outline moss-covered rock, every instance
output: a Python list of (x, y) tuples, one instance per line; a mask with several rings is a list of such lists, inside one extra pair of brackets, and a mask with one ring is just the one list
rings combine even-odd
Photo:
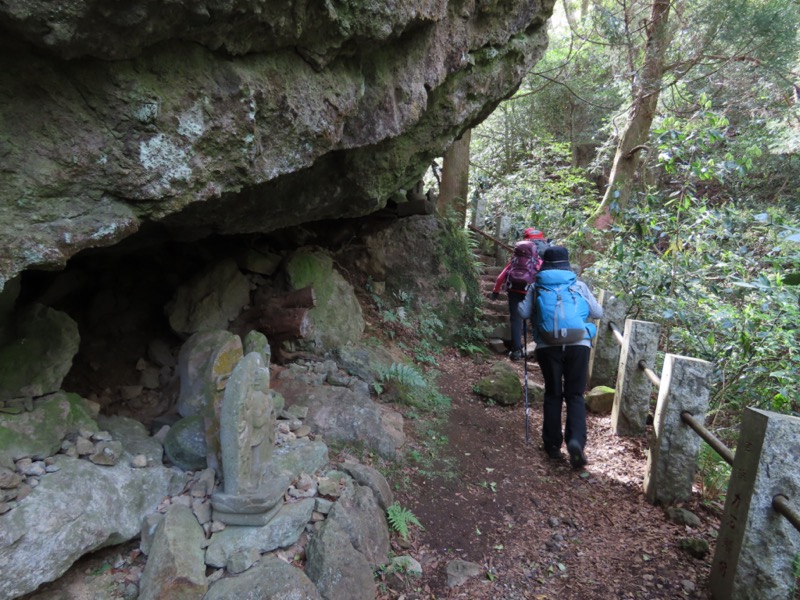
[(0, 349), (0, 400), (24, 396), (31, 397), (42, 396), (59, 390), (63, 380), (71, 368), (73, 359), (79, 348), (80, 338), (77, 324), (66, 314), (40, 304), (36, 304), (26, 308), (14, 317), (16, 324), (13, 328), (12, 340)]
[(313, 287), (315, 295), (315, 306), (308, 312), (313, 323), (312, 344), (315, 351), (337, 348), (359, 340), (364, 331), (365, 325), (361, 308), (352, 287), (334, 267), (332, 257), (320, 249), (305, 247), (297, 250), (287, 259), (285, 267), (286, 275), (292, 289), (297, 290), (309, 286)]
[(607, 386), (597, 386), (585, 394), (585, 401), (587, 409), (593, 413), (606, 414), (611, 412), (615, 395), (615, 390)]
[(98, 427), (91, 415), (91, 410), (86, 400), (74, 393), (58, 392), (34, 401), (34, 411), (12, 415), (0, 414), (0, 466), (10, 466), (13, 460), (23, 457), (42, 459), (57, 453), (64, 438), (80, 429), (97, 431)]
[(490, 399), (502, 405), (512, 405), (518, 403), (523, 397), (524, 389), (517, 373), (508, 363), (502, 362), (496, 362), (490, 368), (490, 374), (486, 377), (482, 378), (475, 386), (475, 391), (480, 395)]

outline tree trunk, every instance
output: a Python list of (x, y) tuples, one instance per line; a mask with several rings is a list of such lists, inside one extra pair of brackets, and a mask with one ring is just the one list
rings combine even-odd
[(448, 209), (452, 209), (462, 217), (462, 222), (466, 221), (466, 209), (468, 194), (469, 170), (469, 149), (471, 134), (471, 130), (467, 130), (460, 139), (456, 140), (445, 153), (443, 158), (442, 179), (437, 205), (437, 211), (441, 214), (445, 214)]
[(600, 230), (615, 220), (612, 213), (619, 213), (626, 207), (632, 192), (632, 186), (637, 169), (640, 163), (640, 152), (648, 150), (645, 145), (648, 140), (650, 127), (654, 118), (658, 102), (664, 68), (664, 56), (670, 42), (668, 23), (671, 0), (653, 0), (651, 16), (648, 24), (644, 63), (633, 91), (633, 100), (626, 125), (619, 140), (607, 188), (602, 201), (590, 220)]
[(270, 344), (290, 339), (302, 339), (308, 337), (313, 329), (308, 313), (310, 309), (315, 306), (316, 302), (313, 288), (309, 286), (301, 289), (287, 292), (280, 295), (267, 296), (256, 293), (252, 307), (242, 312), (236, 320), (230, 324), (229, 330), (243, 337), (247, 333), (254, 329), (264, 333), (267, 337)]

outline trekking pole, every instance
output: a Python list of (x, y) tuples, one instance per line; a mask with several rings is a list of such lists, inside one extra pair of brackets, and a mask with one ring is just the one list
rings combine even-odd
[(523, 319), (523, 349), (524, 371), (524, 380), (525, 420), (525, 436), (526, 446), (529, 446), (529, 416), (528, 393), (527, 350), (527, 319)]

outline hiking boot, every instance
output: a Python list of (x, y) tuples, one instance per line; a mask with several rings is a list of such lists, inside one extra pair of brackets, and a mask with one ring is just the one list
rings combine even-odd
[(515, 350), (511, 352), (510, 352), (509, 356), (510, 360), (514, 361), (518, 361), (522, 359), (522, 352), (519, 350)]
[(567, 451), (568, 449), (570, 463), (574, 470), (581, 468), (587, 464), (586, 458), (582, 448), (577, 440), (570, 440), (567, 445)]
[(545, 451), (549, 458), (554, 459), (560, 459), (562, 455), (560, 449), (556, 447), (541, 447)]

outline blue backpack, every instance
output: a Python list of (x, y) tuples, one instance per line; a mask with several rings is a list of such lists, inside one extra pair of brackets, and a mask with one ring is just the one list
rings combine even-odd
[(560, 345), (573, 344), (586, 339), (592, 339), (596, 334), (596, 325), (587, 321), (589, 313), (589, 304), (580, 294), (576, 284), (577, 276), (571, 271), (554, 269), (542, 271), (538, 274), (534, 287), (533, 325), (541, 342), (550, 345)]

